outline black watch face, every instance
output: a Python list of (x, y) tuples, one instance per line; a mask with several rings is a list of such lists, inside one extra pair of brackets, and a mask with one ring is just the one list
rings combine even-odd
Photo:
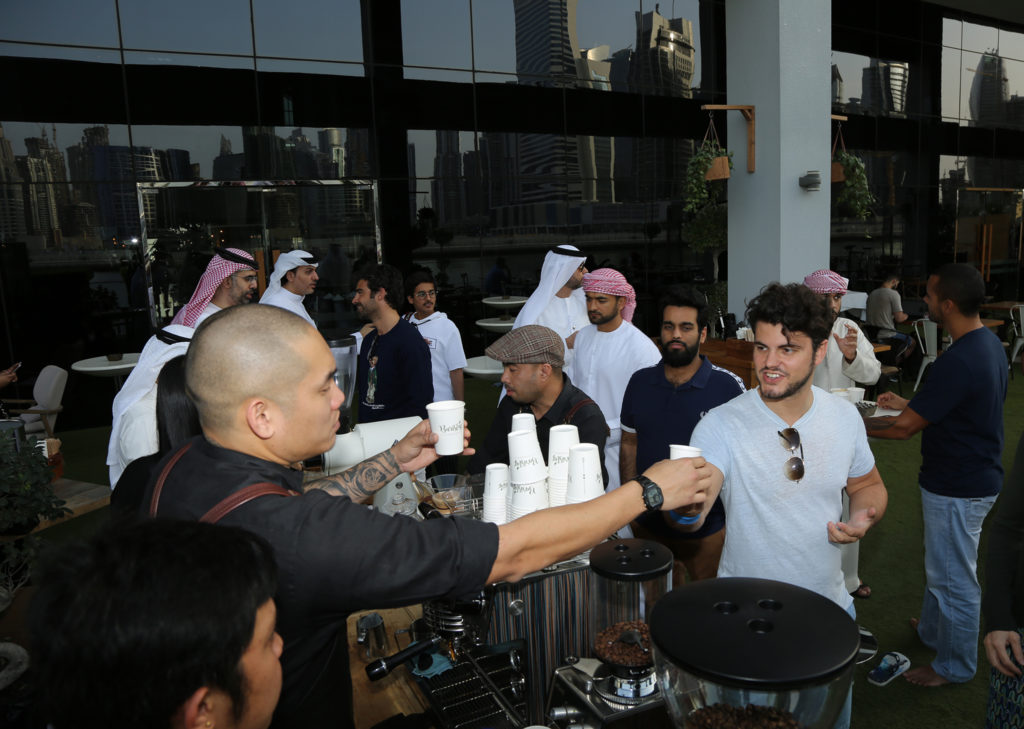
[(657, 510), (663, 505), (663, 495), (660, 488), (653, 484), (651, 484), (646, 487), (644, 492), (645, 500), (645, 504), (648, 510)]

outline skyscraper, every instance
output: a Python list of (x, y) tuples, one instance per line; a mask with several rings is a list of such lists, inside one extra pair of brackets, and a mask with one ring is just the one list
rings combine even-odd
[(433, 178), (431, 182), (431, 197), (438, 225), (450, 225), (461, 220), (464, 216), (464, 204), (462, 192), (461, 167), (461, 157), (459, 145), (459, 132), (452, 130), (436, 130), (436, 148), (434, 161)]
[[(514, 0), (516, 56), (516, 69), (519, 84), (558, 87), (575, 87), (578, 81), (576, 61), (579, 51), (576, 33), (576, 0)], [(522, 133), (518, 141), (518, 168), (522, 177), (519, 197), (522, 202), (577, 201), (582, 198), (577, 140), (563, 135)]]

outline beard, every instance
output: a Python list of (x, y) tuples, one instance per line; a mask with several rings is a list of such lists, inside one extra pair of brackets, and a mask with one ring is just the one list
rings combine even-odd
[(615, 319), (617, 312), (602, 316), (596, 312), (592, 314), (588, 314), (588, 318), (591, 323), (599, 326), (607, 323)]
[[(768, 394), (763, 386), (760, 387), (761, 395), (764, 400), (777, 401), (784, 400), (792, 396), (802, 388), (811, 378), (814, 372), (813, 366), (806, 375), (800, 380), (796, 382), (792, 382), (781, 394)], [(761, 384), (759, 378), (759, 385)]]
[(669, 349), (663, 347), (663, 362), (670, 367), (675, 368), (685, 367), (691, 364), (698, 354), (698, 350), (690, 348), (683, 342), (683, 348), (679, 350)]

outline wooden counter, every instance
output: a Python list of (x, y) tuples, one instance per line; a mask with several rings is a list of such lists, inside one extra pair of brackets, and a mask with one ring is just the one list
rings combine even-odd
[(728, 370), (740, 377), (748, 389), (756, 388), (758, 384), (752, 359), (754, 343), (738, 339), (721, 340), (715, 339), (707, 339), (700, 347), (700, 352), (709, 358), (712, 364)]
[(400, 645), (395, 645), (394, 630), (406, 628), (423, 613), (419, 605), (411, 607), (373, 610), (362, 610), (350, 616), (347, 623), (355, 729), (368, 729), (376, 724), (397, 714), (410, 715), (429, 711), (429, 706), (405, 666), (400, 667), (383, 679), (371, 683), (364, 670), (368, 662), (365, 657), (365, 647), (356, 643), (358, 617), (370, 612), (377, 612), (383, 617), (388, 636), (388, 656), (408, 646), (408, 634), (399, 635)]

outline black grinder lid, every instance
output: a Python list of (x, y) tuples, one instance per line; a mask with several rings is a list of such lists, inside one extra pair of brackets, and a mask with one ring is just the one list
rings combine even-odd
[(673, 562), (672, 552), (666, 547), (654, 541), (633, 538), (607, 541), (592, 549), (590, 556), (590, 567), (598, 575), (611, 579), (623, 581), (645, 581), (666, 574), (671, 570)]
[(787, 690), (825, 683), (839, 675), (854, 661), (859, 649), (859, 629), (855, 621), (834, 602), (810, 590), (778, 581), (750, 578), (718, 578), (688, 584), (665, 595), (653, 608), (650, 621), (651, 637), (656, 649), (677, 666), (701, 678), (728, 685), (768, 690)]

